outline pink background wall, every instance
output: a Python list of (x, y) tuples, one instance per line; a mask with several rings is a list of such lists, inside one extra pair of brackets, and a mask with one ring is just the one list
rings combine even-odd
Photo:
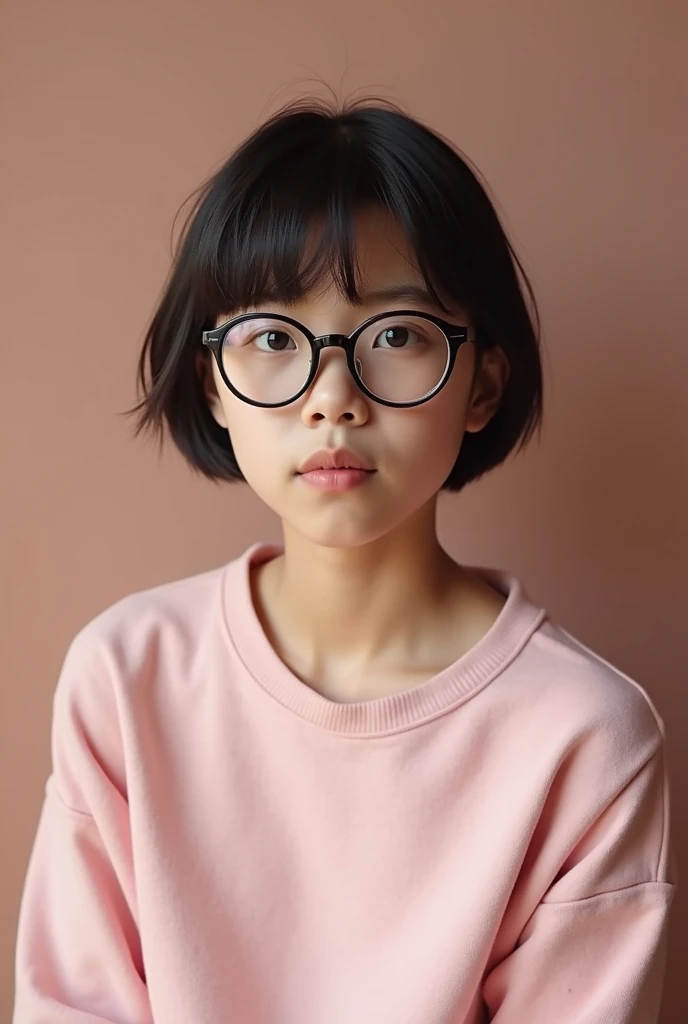
[[(686, 863), (686, 599), (688, 309), (685, 300), (687, 8), (680, 0), (609, 0), (598, 2), (350, 0), (335, 7), (313, 0), (261, 3), (13, 0), (2, 12), (3, 221), (2, 458), (2, 674), (0, 736), (3, 838), (0, 883), (0, 1017), (7, 1020), (12, 997), (13, 949), (19, 896), (47, 772), (52, 691), (66, 646), (76, 629), (102, 608), (129, 591), (225, 562), (256, 539), (278, 537), (276, 521), (245, 488), (216, 488), (193, 477), (171, 450), (160, 461), (152, 444), (131, 442), (129, 422), (117, 414), (132, 401), (135, 361), (146, 323), (168, 267), (170, 225), (177, 206), (267, 112), (324, 79), (342, 94), (377, 92), (402, 103), (453, 139), (483, 170), (539, 294), (548, 351), (548, 410), (544, 443), (442, 508), (442, 535), (457, 558), (516, 570), (562, 623), (645, 685), (667, 721), (674, 786), (674, 837), (680, 866)], [(688, 907), (682, 893), (676, 908), (663, 1024), (685, 1022), (687, 1001), (681, 968)]]

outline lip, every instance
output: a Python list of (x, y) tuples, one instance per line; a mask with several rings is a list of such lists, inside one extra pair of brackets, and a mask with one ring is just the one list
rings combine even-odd
[(348, 448), (340, 448), (336, 449), (320, 449), (307, 458), (299, 467), (296, 474), (303, 475), (319, 471), (352, 470), (363, 471), (368, 473), (373, 472), (372, 467), (360, 456)]
[(332, 492), (346, 492), (363, 485), (375, 475), (374, 471), (352, 468), (345, 468), (341, 469), (317, 469), (298, 475), (298, 479), (304, 482), (319, 491)]

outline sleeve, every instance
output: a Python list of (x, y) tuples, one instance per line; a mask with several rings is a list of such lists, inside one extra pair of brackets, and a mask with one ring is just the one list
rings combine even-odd
[(13, 1024), (148, 1024), (152, 1021), (138, 930), (129, 818), (116, 704), (101, 656), (95, 658), (91, 643), (80, 633), (67, 653), (55, 694), (52, 725), (52, 771), (48, 779), (21, 900), (17, 936)]
[(669, 794), (661, 739), (652, 755), (608, 804), (578, 842), (523, 929), (512, 951), (489, 971), (482, 994), (493, 1024), (637, 1024), (656, 1024), (660, 1007), (666, 955), (667, 927), (674, 889), (674, 857), (668, 841)]

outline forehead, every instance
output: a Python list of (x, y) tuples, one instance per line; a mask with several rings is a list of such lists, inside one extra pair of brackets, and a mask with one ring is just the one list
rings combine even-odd
[[(365, 209), (356, 213), (353, 222), (353, 250), (360, 289), (362, 306), (409, 305), (434, 305), (415, 257), (413, 250), (400, 226), (386, 211), (378, 209)], [(307, 307), (314, 304), (331, 306), (350, 305), (331, 273), (325, 271), (317, 286), (294, 301), (293, 307)], [(317, 248), (322, 238), (319, 228), (313, 227), (304, 254), (307, 260)]]
[(415, 255), (400, 225), (386, 211), (377, 209), (359, 211), (354, 218), (354, 232), (356, 259), (362, 283), (370, 289), (397, 281), (411, 281), (419, 284), (423, 283), (422, 275), (417, 265)]
[(302, 288), (297, 287), (291, 296), (283, 288), (260, 290), (253, 300), (222, 311), (215, 319), (216, 326), (238, 313), (270, 310), (277, 313), (281, 311), (302, 320), (321, 315), (329, 319), (334, 312), (346, 318), (353, 317), (350, 329), (363, 317), (391, 308), (413, 308), (442, 315), (461, 312), (447, 296), (431, 293), (413, 248), (400, 225), (388, 211), (377, 206), (360, 207), (352, 214), (347, 247), (350, 265), (347, 275), (356, 279), (356, 297), (348, 296), (342, 286), (342, 277), (334, 273), (327, 260), (320, 262), (319, 257), (332, 250), (329, 233), (330, 227), (323, 218), (313, 221), (305, 236), (300, 252), (299, 265), (302, 269), (312, 264), (318, 267), (317, 276)]

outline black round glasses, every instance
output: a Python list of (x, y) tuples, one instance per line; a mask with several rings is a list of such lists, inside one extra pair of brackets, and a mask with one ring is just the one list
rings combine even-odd
[(452, 324), (433, 315), (412, 310), (396, 310), (375, 315), (364, 321), (350, 335), (334, 334), (316, 336), (297, 320), (287, 316), (268, 313), (248, 313), (237, 316), (216, 328), (203, 332), (202, 343), (212, 351), (224, 382), (235, 396), (251, 405), (274, 409), (290, 404), (306, 392), (317, 374), (320, 354), (324, 348), (339, 347), (344, 350), (348, 368), (361, 391), (375, 402), (394, 407), (413, 407), (428, 401), (440, 391), (450, 377), (460, 345), (476, 341), (474, 328)]

